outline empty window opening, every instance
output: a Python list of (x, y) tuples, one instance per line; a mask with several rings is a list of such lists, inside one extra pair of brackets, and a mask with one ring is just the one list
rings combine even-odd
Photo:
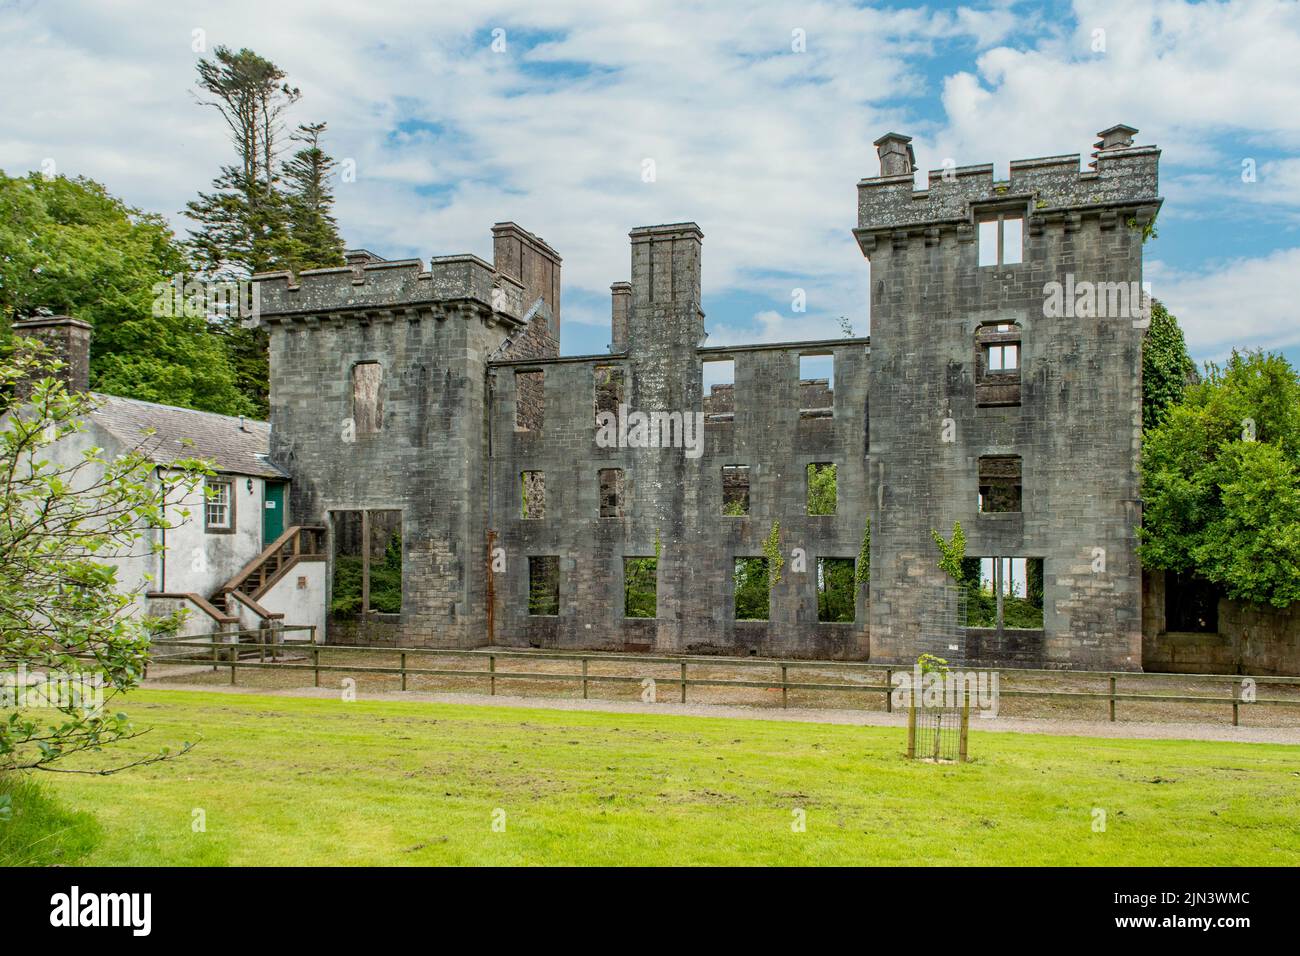
[(382, 429), (383, 407), (382, 382), (383, 374), (381, 365), (377, 362), (363, 362), (352, 366), (352, 415), (356, 435), (377, 434)]
[(1171, 632), (1218, 633), (1218, 607), (1221, 591), (1218, 586), (1188, 573), (1165, 572), (1165, 630)]
[(520, 371), (515, 373), (515, 392), (516, 396), (515, 427), (517, 431), (539, 431), (543, 428), (545, 413), (545, 392), (544, 385), (545, 375), (542, 370)]
[(978, 405), (1020, 405), (1021, 368), (1021, 327), (1013, 323), (989, 323), (979, 327), (976, 333), (976, 396)]
[(768, 620), (770, 608), (770, 582), (767, 557), (739, 557), (735, 559), (734, 578), (734, 619), (739, 620)]
[(834, 398), (834, 357), (830, 354), (799, 355), (799, 402), (801, 418), (829, 417), (833, 414)]
[(624, 370), (621, 366), (604, 365), (593, 368), (595, 421), (597, 425), (602, 424), (602, 415), (607, 413), (617, 418), (620, 406), (625, 402), (625, 379)]
[(624, 616), (628, 618), (653, 618), (657, 616), (657, 557), (624, 557)]
[(967, 626), (1000, 629), (1041, 629), (1043, 625), (1043, 559), (1020, 557), (967, 558), (963, 562), (963, 583), (967, 594)]
[(521, 517), (528, 520), (545, 518), (546, 505), (544, 473), (539, 471), (524, 471), (520, 473), (521, 479)]
[(807, 484), (807, 514), (817, 516), (835, 515), (837, 507), (837, 466), (832, 463), (811, 463), (806, 466)]
[(402, 531), (402, 512), (396, 510), (348, 511), (331, 512), (334, 549), (332, 588), (330, 608), (332, 617), (346, 619), (364, 612), (397, 613), (401, 611), (403, 550)]
[(745, 516), (750, 513), (749, 478), (749, 465), (727, 465), (722, 467), (722, 514), (728, 516)]
[(979, 267), (1020, 264), (1023, 260), (1023, 217), (1015, 212), (990, 217), (978, 222), (978, 257)]
[(848, 623), (855, 621), (856, 590), (855, 581), (855, 558), (819, 558), (817, 564), (818, 622)]
[(211, 533), (226, 533), (235, 531), (235, 501), (233, 481), (230, 479), (213, 477), (205, 480), (205, 502), (204, 506), (205, 530)]
[(979, 459), (979, 509), (981, 513), (1015, 513), (1022, 511), (1022, 459), (1018, 456), (984, 456)]
[(624, 494), (624, 471), (620, 469), (600, 469), (598, 473), (600, 502), (599, 515), (603, 518), (620, 518), (624, 516), (623, 506)]
[(529, 587), (528, 612), (530, 616), (558, 616), (559, 606), (559, 556), (529, 556), (528, 561)]
[(734, 421), (735, 403), (734, 360), (704, 360), (702, 367), (703, 410), (706, 423), (726, 423)]

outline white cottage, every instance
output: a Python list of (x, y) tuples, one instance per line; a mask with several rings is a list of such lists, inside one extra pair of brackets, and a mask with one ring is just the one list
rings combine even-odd
[[(60, 441), (52, 450), (52, 461), (72, 465), (88, 447), (100, 447), (108, 459), (139, 448), (154, 462), (161, 477), (180, 459), (198, 458), (209, 462), (216, 474), (197, 490), (168, 507), (171, 528), (152, 530), (155, 552), (121, 559), (118, 579), (125, 592), (139, 595), (140, 607), (158, 615), (183, 607), (187, 612), (180, 634), (193, 635), (277, 626), (314, 626), (323, 638), (326, 612), (327, 568), (323, 528), (295, 526), (288, 512), (288, 476), (268, 460), (270, 423), (90, 392), (95, 404), (82, 433)], [(42, 339), (64, 362), (69, 387), (88, 390), (89, 324), (64, 315), (14, 322), (14, 332)], [(305, 640), (306, 631), (291, 635)]]

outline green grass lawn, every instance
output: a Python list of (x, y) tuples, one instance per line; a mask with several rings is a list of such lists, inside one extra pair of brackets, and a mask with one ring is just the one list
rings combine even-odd
[[(568, 712), (418, 703), (363, 702), (136, 690), (125, 705), (137, 726), (154, 728), (131, 752), (202, 737), (197, 749), (175, 760), (109, 777), (45, 775), (39, 781), (56, 804), (27, 814), (28, 825), (42, 811), (59, 823), (53, 858), (89, 864), (796, 864), (1297, 865), (1300, 861), (1300, 747), (1172, 741), (1125, 741), (981, 732), (973, 721), (971, 764), (938, 766), (904, 760), (904, 730), (729, 719)], [(16, 827), (32, 790), (17, 793), (12, 819), (0, 828)], [(1094, 832), (1094, 807), (1106, 811), (1106, 832)], [(792, 831), (796, 807), (806, 813), (806, 832)], [(205, 814), (206, 833), (191, 828), (197, 809)], [(504, 832), (492, 830), (497, 809), (504, 810)]]

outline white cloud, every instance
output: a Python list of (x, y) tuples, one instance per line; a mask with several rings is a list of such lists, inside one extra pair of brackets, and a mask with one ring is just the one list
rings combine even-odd
[(1202, 271), (1176, 270), (1158, 261), (1147, 263), (1146, 274), (1154, 293), (1178, 319), (1194, 356), (1217, 361), (1227, 356), (1235, 345), (1280, 349), (1300, 345), (1300, 319), (1295, 304), (1300, 301), (1300, 248), (1280, 249), (1264, 257), (1226, 261)]
[[(357, 182), (339, 185), (337, 213), (347, 241), (392, 257), (490, 251), (489, 224), (509, 218), (542, 235), (563, 254), (565, 289), (599, 298), (628, 273), (628, 229), (639, 225), (693, 219), (703, 227), (706, 298), (745, 290), (785, 302), (792, 285), (809, 289), (809, 314), (711, 322), (713, 340), (836, 337), (840, 313), (865, 331), (867, 266), (852, 240), (855, 182), (878, 169), (871, 141), (888, 128), (914, 133), (922, 169), (938, 167), (947, 156), (965, 164), (1090, 149), (1092, 132), (1121, 120), (1143, 128), (1140, 140), (1164, 146), (1172, 218), (1191, 217), (1245, 157), (1265, 147), (1300, 148), (1294, 64), (1300, 61), (1300, 5), (1247, 0), (1190, 4), (1176, 0), (1078, 0), (1075, 21), (1055, 21), (1031, 5), (1006, 2), (935, 10), (859, 8), (846, 0), (763, 0), (722, 8), (675, 0), (642, 7), (587, 0), (541, 5), (532, 0), (365, 5), (343, 0), (166, 4), (126, 0), (107, 7), (86, 2), (0, 6), (0, 80), (13, 94), (0, 103), (0, 166), (14, 174), (54, 158), (60, 171), (98, 178), (135, 205), (169, 215), (183, 229), (181, 210), (230, 155), (216, 114), (194, 104), (192, 30), (204, 28), (208, 45), (249, 46), (281, 65), (304, 93), (293, 120), (328, 120), (327, 149), (357, 163)], [(1269, 158), (1250, 197), (1271, 209), (1300, 205), (1300, 160)], [(948, 65), (937, 90), (930, 57), (954, 49), (981, 51), (974, 69)], [(506, 29), (506, 53), (488, 48), (493, 27)], [(1094, 29), (1106, 30), (1105, 54), (1090, 50)], [(642, 183), (641, 163), (655, 160), (658, 180)], [(585, 304), (573, 318), (580, 323), (604, 321)], [(807, 53), (791, 52), (793, 30), (805, 32)], [(938, 94), (944, 115), (917, 115)], [(1180, 262), (1184, 284), (1199, 274)]]

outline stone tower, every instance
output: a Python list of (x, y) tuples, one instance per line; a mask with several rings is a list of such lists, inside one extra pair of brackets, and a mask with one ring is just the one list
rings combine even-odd
[[(1143, 236), (1159, 209), (1156, 148), (1133, 146), (1133, 128), (1118, 126), (1103, 132), (1090, 168), (1081, 171), (1078, 154), (1011, 162), (1008, 181), (995, 181), (991, 164), (930, 171), (926, 189), (916, 191), (910, 138), (890, 133), (877, 141), (882, 175), (859, 182), (856, 239), (872, 266), (868, 463), (872, 492), (871, 659), (911, 661), (921, 649), (972, 662), (1126, 669), (1141, 667), (1141, 581), (1135, 546), (1139, 516), (1138, 463), (1141, 417), (1141, 346), (1148, 313), (1141, 293)], [(1043, 629), (994, 626), (967, 630), (965, 646), (928, 644), (925, 630), (949, 582), (939, 569), (931, 529), (950, 535), (955, 520), (965, 529), (970, 557), (1042, 559)]]
[(272, 457), (293, 476), (290, 509), (292, 523), (332, 525), (339, 513), (384, 513), (401, 528), (401, 613), (366, 615), (351, 633), (330, 636), (440, 646), (472, 646), (483, 643), (486, 611), (482, 569), (486, 564), (487, 466), (485, 383), (487, 363), (496, 352), (535, 347), (552, 356), (557, 350), (559, 259), (548, 246), (510, 222), (494, 228), (496, 264), (469, 254), (434, 258), (427, 268), (420, 260), (386, 261), (363, 250), (349, 251), (345, 267), (260, 275), (260, 319), (270, 336)]

